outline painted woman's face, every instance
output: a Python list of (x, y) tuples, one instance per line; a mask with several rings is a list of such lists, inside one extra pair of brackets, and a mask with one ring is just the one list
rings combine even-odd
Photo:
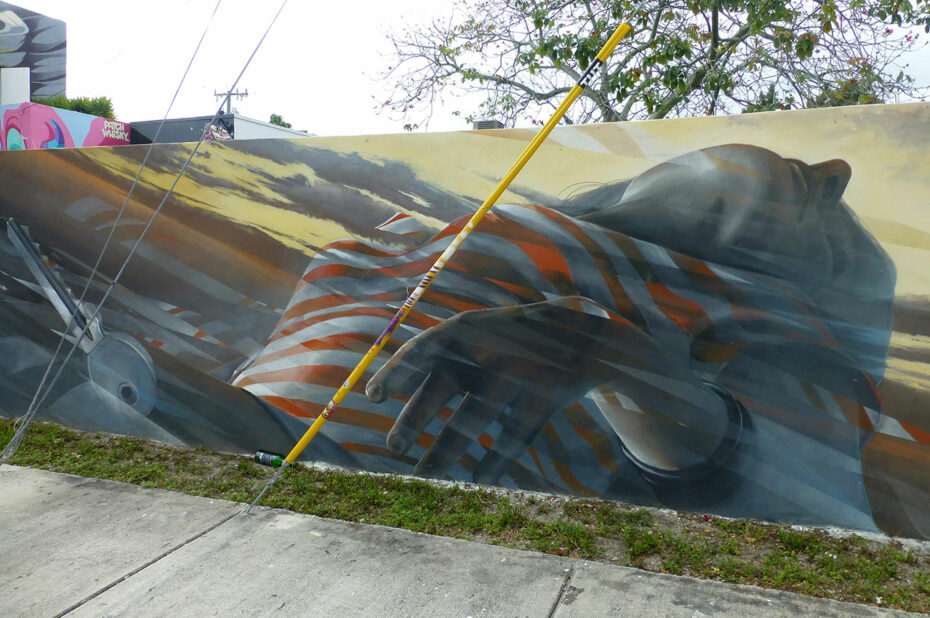
[(782, 157), (765, 149), (743, 145), (726, 145), (695, 151), (660, 164), (636, 178), (629, 186), (619, 203), (584, 218), (702, 259), (811, 284), (824, 284), (834, 277), (834, 254), (844, 246), (834, 231), (845, 228), (852, 215), (840, 200), (851, 175), (850, 165), (838, 159), (812, 165)]

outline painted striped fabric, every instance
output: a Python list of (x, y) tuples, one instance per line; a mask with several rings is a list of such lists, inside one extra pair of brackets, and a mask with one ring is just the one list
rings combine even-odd
[[(740, 401), (748, 417), (740, 438), (742, 454), (726, 463), (738, 486), (712, 498), (719, 512), (777, 518), (782, 516), (869, 528), (872, 524), (861, 478), (860, 450), (881, 419), (875, 385), (882, 375), (861, 367), (882, 366), (884, 349), (873, 341), (887, 341), (888, 333), (872, 332), (873, 326), (846, 323), (833, 312), (828, 316), (812, 303), (802, 284), (708, 263), (535, 205), (501, 205), (491, 212), (447, 266), (369, 371), (346, 398), (324, 431), (372, 470), (409, 472), (433, 441), (459, 400), (452, 400), (403, 456), (390, 452), (384, 440), (405, 402), (395, 397), (375, 405), (363, 394), (366, 381), (406, 340), (462, 311), (531, 303), (580, 294), (639, 327), (672, 356), (689, 365), (697, 378), (713, 383)], [(255, 360), (236, 375), (232, 382), (293, 416), (310, 419), (316, 416), (467, 218), (461, 218), (415, 249), (397, 251), (352, 240), (333, 242), (315, 255), (270, 339)], [(642, 435), (618, 435), (604, 417), (612, 406), (640, 415), (644, 409), (622, 392), (603, 385), (555, 414), (500, 481), (503, 485), (585, 495), (660, 496), (664, 490), (630, 457)], [(502, 427), (498, 418), (482, 430), (444, 475), (469, 481), (475, 468), (494, 446)], [(402, 233), (421, 233), (412, 220), (397, 216), (384, 227)], [(842, 333), (861, 332), (861, 341), (836, 336), (836, 323), (843, 323)]]

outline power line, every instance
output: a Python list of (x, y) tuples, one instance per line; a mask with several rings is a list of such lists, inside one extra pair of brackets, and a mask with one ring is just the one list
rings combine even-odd
[[(16, 451), (28, 426), (47, 397), (51, 392), (69, 361), (87, 334), (89, 328), (102, 311), (103, 307), (129, 263), (158, 216), (204, 140), (207, 128), (205, 127), (182, 167), (123, 262), (117, 274), (111, 281), (95, 312), (77, 337), (61, 365), (42, 394), (42, 390), (66, 338), (63, 335), (36, 391), (27, 412), (19, 419), (16, 433), (0, 454), (0, 464), (10, 458)], [(234, 82), (224, 95), (227, 106), (231, 93), (236, 91), (237, 85), (287, 3), (287, 0), (283, 1)], [(183, 82), (199, 50), (210, 24), (222, 1), (218, 0), (217, 5), (211, 17), (181, 81)], [(108, 239), (94, 269), (94, 276), (119, 222), (119, 216), (111, 229)], [(141, 167), (120, 212), (121, 217), (128, 204), (129, 196), (139, 179), (142, 169)], [(76, 317), (73, 313), (70, 322), (63, 333), (67, 333), (74, 325)], [(79, 307), (90, 287), (91, 283), (89, 279), (79, 302)], [(143, 162), (144, 166), (157, 139), (154, 139)], [(216, 121), (220, 114), (222, 106), (214, 115), (208, 126)], [(164, 125), (167, 115), (167, 111), (158, 130)]]
[(249, 93), (246, 88), (243, 92), (235, 91), (231, 89), (230, 91), (219, 93), (214, 90), (214, 95), (217, 99), (222, 98), (225, 100), (226, 114), (232, 113), (231, 106), (231, 97), (237, 97), (241, 99), (247, 97)]

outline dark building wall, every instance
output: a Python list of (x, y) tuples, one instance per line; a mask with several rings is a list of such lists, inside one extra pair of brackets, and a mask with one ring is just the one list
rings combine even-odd
[(29, 67), (31, 71), (31, 97), (50, 97), (66, 94), (66, 23), (5, 2), (0, 1), (0, 68)]
[(207, 140), (236, 139), (281, 138), (306, 137), (307, 133), (288, 129), (250, 118), (244, 117), (235, 113), (219, 115), (214, 123), (212, 116), (201, 116), (166, 120), (163, 125), (161, 120), (135, 121), (131, 123), (131, 144), (166, 143), (175, 143), (194, 142), (200, 139), (201, 134), (206, 126), (212, 126), (206, 137)]
[[(156, 141), (160, 143), (175, 143), (194, 142), (198, 141), (205, 126), (212, 119), (211, 115), (187, 118), (165, 120), (162, 127), (162, 120), (138, 121), (131, 123), (130, 139), (132, 144), (147, 144)], [(226, 130), (230, 136), (234, 136), (234, 114), (226, 114), (218, 117), (216, 125)]]

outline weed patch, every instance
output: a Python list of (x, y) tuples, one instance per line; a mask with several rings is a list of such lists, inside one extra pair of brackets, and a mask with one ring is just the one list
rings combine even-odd
[[(930, 551), (904, 548), (895, 541), (881, 543), (856, 536), (834, 537), (821, 530), (800, 530), (788, 527), (639, 508), (606, 501), (525, 494), (432, 483), (412, 478), (363, 474), (296, 466), (288, 468), (261, 504), (341, 520), (382, 525), (672, 573), (776, 588), (810, 595), (925, 612), (930, 611)], [(245, 457), (215, 453), (205, 449), (176, 448), (130, 438), (72, 431), (50, 423), (33, 423), (11, 464), (124, 482), (240, 502), (250, 502), (274, 472)], [(13, 436), (13, 421), (0, 418), (0, 447)]]

